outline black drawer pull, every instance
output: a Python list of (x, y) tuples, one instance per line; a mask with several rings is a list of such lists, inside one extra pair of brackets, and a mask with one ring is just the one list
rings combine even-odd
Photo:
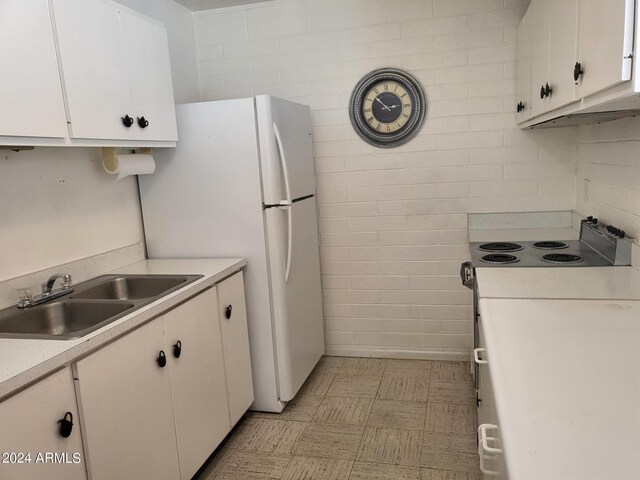
[(226, 319), (230, 319), (232, 315), (232, 305), (228, 305), (225, 309), (225, 317)]
[(173, 346), (173, 354), (175, 358), (179, 358), (181, 354), (181, 342), (179, 339)]
[(164, 368), (166, 365), (166, 357), (165, 352), (161, 350), (159, 353), (157, 358), (156, 361), (160, 368)]

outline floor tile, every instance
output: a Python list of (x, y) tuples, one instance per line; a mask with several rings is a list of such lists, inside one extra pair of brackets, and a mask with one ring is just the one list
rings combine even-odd
[(432, 381), (429, 386), (429, 396), (428, 398), (430, 402), (439, 403), (475, 404), (475, 392), (474, 385), (470, 382), (434, 382)]
[(421, 401), (426, 402), (428, 398), (429, 384), (429, 377), (401, 376), (386, 376), (385, 374), (382, 378), (378, 391), (377, 398), (385, 400)]
[(318, 363), (314, 369), (314, 372), (323, 373), (337, 373), (342, 366), (344, 362), (344, 357), (323, 356)]
[(348, 480), (353, 462), (349, 460), (344, 460), (314, 457), (293, 456), (281, 480)]
[(405, 429), (418, 430), (423, 430), (426, 416), (426, 403), (389, 400), (376, 400), (373, 405), (367, 423), (368, 426)]
[(373, 399), (350, 397), (343, 397), (325, 396), (313, 420), (314, 422), (336, 424), (359, 425), (366, 425), (373, 403)]
[[(452, 471), (459, 471), (473, 474), (477, 474), (479, 470), (479, 458), (477, 454), (473, 454), (461, 452), (451, 452), (423, 450), (421, 457), (422, 465), (430, 469)], [(433, 476), (433, 472), (429, 473)], [(435, 478), (438, 479), (437, 475)]]
[(474, 435), (477, 427), (476, 409), (474, 405), (470, 405), (447, 403), (437, 403), (429, 402), (427, 405), (427, 410), (425, 428), (425, 432), (436, 433), (466, 435)]
[(423, 436), (423, 450), (438, 451), (448, 452), (449, 451), (468, 453), (472, 454), (477, 452), (477, 448), (476, 435), (454, 435), (434, 434), (425, 432)]
[(482, 480), (482, 477), (480, 473), (475, 473), (457, 472), (441, 470), (426, 469), (422, 469), (422, 476), (420, 480)]
[(306, 395), (321, 396), (326, 394), (336, 374), (332, 373), (312, 372), (309, 377), (303, 385), (297, 395), (298, 396)]
[(346, 357), (338, 373), (348, 375), (365, 375), (382, 376), (385, 367), (386, 361), (385, 359), (364, 358), (358, 358)]
[(280, 480), (290, 460), (291, 456), (275, 455), (237, 451), (232, 453), (227, 461), (214, 480)]
[(351, 475), (349, 480), (420, 480), (420, 469), (416, 467), (410, 467), (395, 465), (390, 465), (375, 463), (355, 462), (353, 466)]
[(322, 401), (323, 396), (303, 395), (298, 395), (286, 405), (285, 409), (280, 413), (259, 413), (257, 417), (308, 422), (312, 420)]
[(242, 431), (238, 432), (239, 438), (232, 444), (239, 450), (288, 455), (292, 454), (297, 444), (308, 425), (307, 423), (283, 420), (277, 420), (251, 417), (243, 423), (248, 424)]
[(368, 427), (366, 428), (358, 453), (356, 460), (367, 462), (392, 464), (396, 465), (419, 466), (420, 460), (420, 454), (422, 439), (422, 432), (413, 430)]
[(231, 455), (236, 451), (225, 446), (219, 450), (213, 458), (212, 458), (198, 477), (198, 480), (211, 480), (215, 479), (222, 469)]
[(316, 423), (310, 423), (298, 444), (295, 454), (301, 456), (316, 456), (328, 458), (351, 460), (355, 459), (365, 428), (364, 426), (322, 424)]
[(384, 374), (386, 376), (424, 376), (429, 377), (431, 372), (432, 362), (427, 360), (415, 360), (393, 359), (389, 359), (386, 363)]
[(471, 367), (469, 362), (432, 361), (431, 380), (433, 382), (445, 381), (454, 382), (472, 382)]
[(326, 395), (337, 396), (342, 396), (370, 398), (375, 398), (382, 378), (378, 376), (350, 375), (337, 374)]

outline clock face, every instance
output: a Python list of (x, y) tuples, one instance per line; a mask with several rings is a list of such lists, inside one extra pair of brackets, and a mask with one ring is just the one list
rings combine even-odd
[(366, 141), (376, 146), (383, 147), (392, 147), (400, 145), (411, 139), (420, 129), (424, 121), (426, 110), (426, 104), (422, 90), (418, 82), (405, 72), (392, 69), (385, 69), (372, 72), (363, 78), (355, 88), (351, 98), (350, 117), (355, 130)]

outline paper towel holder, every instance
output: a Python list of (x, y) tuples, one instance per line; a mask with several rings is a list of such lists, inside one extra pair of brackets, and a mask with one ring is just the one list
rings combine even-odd
[[(110, 172), (115, 170), (117, 167), (117, 162), (116, 149), (113, 147), (103, 147), (102, 150), (103, 157), (102, 161), (104, 169)], [(152, 155), (152, 149), (145, 147), (143, 148), (139, 148), (134, 150), (135, 153)]]

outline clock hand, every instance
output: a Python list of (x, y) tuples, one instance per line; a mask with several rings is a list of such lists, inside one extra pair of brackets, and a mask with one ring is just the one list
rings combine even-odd
[(377, 96), (375, 99), (375, 100), (379, 102), (379, 103), (383, 105), (384, 109), (389, 110), (391, 110), (388, 106), (383, 103)]
[(387, 108), (392, 109), (400, 107), (400, 105), (393, 105)]

